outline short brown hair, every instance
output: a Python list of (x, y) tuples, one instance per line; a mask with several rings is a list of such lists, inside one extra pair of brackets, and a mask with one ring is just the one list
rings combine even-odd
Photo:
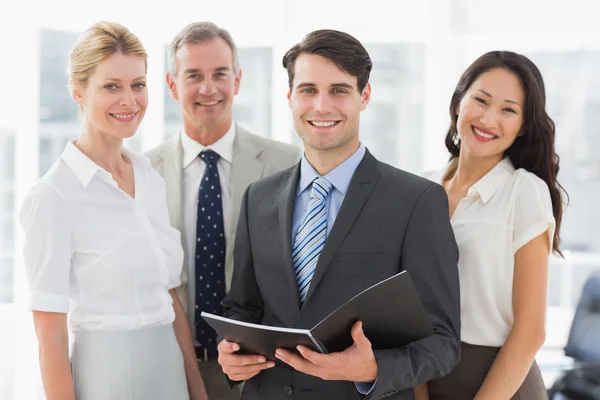
[(359, 92), (362, 92), (369, 80), (370, 73), (372, 68), (372, 61), (367, 51), (361, 43), (354, 37), (344, 32), (333, 30), (318, 30), (312, 32), (305, 36), (301, 42), (295, 45), (287, 51), (283, 58), (283, 66), (287, 69), (289, 80), (289, 86), (292, 90), (293, 84), (295, 63), (299, 55), (304, 53), (318, 55), (328, 59), (343, 71), (353, 76), (357, 77), (357, 85)]

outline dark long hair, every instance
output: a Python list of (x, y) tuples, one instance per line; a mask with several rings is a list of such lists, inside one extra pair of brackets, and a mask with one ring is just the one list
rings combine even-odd
[(525, 94), (525, 101), (523, 123), (520, 133), (512, 145), (506, 150), (504, 155), (509, 157), (515, 168), (522, 168), (533, 173), (544, 181), (549, 189), (556, 226), (553, 241), (553, 250), (562, 256), (560, 249), (560, 231), (562, 216), (562, 203), (561, 192), (568, 196), (557, 180), (559, 169), (559, 158), (555, 150), (555, 124), (546, 111), (546, 96), (544, 83), (541, 73), (534, 63), (525, 56), (509, 51), (492, 51), (482, 55), (469, 66), (461, 77), (453, 94), (449, 109), (451, 121), (445, 140), (445, 144), (451, 155), (451, 159), (458, 157), (460, 152), (460, 141), (457, 128), (457, 107), (472, 84), (480, 75), (492, 69), (501, 68), (513, 73), (519, 78)]

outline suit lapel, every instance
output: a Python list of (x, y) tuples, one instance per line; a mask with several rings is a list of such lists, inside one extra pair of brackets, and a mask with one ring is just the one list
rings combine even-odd
[(171, 219), (171, 225), (182, 233), (182, 240), (185, 244), (183, 237), (185, 233), (183, 222), (182, 203), (182, 186), (183, 172), (182, 168), (183, 150), (180, 137), (178, 134), (167, 147), (161, 153), (162, 163), (156, 166), (156, 170), (160, 171), (165, 181), (166, 187), (167, 205)]
[[(177, 137), (172, 139), (158, 155), (162, 160), (155, 168), (165, 181), (167, 206), (171, 224), (176, 229), (180, 232), (181, 244), (184, 251), (184, 261), (181, 275), (181, 279), (183, 286), (187, 286), (188, 278), (187, 267), (188, 263), (187, 256), (188, 252), (183, 217), (183, 205), (182, 201), (183, 193), (183, 171), (182, 167), (183, 151), (180, 134)], [(187, 299), (183, 299), (184, 308), (187, 310)]]
[(263, 149), (259, 145), (247, 132), (240, 127), (236, 125), (236, 136), (233, 147), (232, 173), (231, 180), (231, 199), (230, 206), (231, 224), (227, 227), (228, 231), (228, 237), (234, 237), (239, 213), (239, 208), (244, 192), (249, 185), (262, 177), (264, 167), (264, 163), (257, 157), (262, 153)]
[(230, 203), (228, 211), (230, 220), (229, 224), (225, 228), (225, 233), (227, 240), (225, 271), (226, 281), (226, 288), (229, 290), (233, 273), (234, 263), (234, 247), (237, 223), (239, 217), (240, 207), (243, 195), (247, 187), (253, 182), (258, 180), (263, 176), (264, 164), (258, 157), (263, 151), (262, 147), (253, 139), (251, 135), (240, 127), (236, 125), (236, 135), (233, 146), (232, 174), (230, 179), (231, 197)]
[[(282, 188), (278, 203), (278, 211), (280, 234), (282, 238), (283, 246), (281, 250), (282, 256), (282, 267), (285, 270), (290, 288), (290, 301), (294, 306), (294, 310), (300, 312), (300, 300), (298, 286), (292, 259), (292, 224), (294, 204), (295, 204), (298, 181), (300, 173), (300, 162), (293, 169), (289, 170), (286, 180)], [(290, 321), (296, 321), (297, 315), (290, 316)]]
[(361, 162), (357, 168), (352, 178), (347, 192), (331, 231), (328, 236), (324, 247), (319, 257), (313, 278), (305, 302), (309, 301), (311, 296), (346, 236), (372, 192), (378, 181), (377, 161), (367, 150)]

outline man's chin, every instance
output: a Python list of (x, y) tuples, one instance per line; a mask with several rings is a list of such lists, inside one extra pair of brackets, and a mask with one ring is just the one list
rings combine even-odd
[(218, 126), (223, 123), (224, 119), (222, 116), (210, 115), (206, 115), (206, 113), (201, 112), (197, 112), (194, 116), (194, 120), (196, 125), (200, 127), (214, 127)]
[(313, 150), (320, 151), (329, 151), (337, 149), (340, 145), (336, 143), (328, 142), (320, 142), (316, 143), (313, 143), (309, 144), (309, 148), (310, 146)]

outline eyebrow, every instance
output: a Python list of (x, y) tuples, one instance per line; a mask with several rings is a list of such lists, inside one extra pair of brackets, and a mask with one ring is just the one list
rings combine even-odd
[[(122, 82), (122, 80), (118, 78), (114, 78), (108, 77), (103, 80), (107, 81), (111, 81)], [(136, 78), (132, 81), (145, 80), (146, 78), (146, 76), (141, 76)]]
[[(201, 70), (197, 68), (189, 68), (184, 71), (185, 74), (197, 73), (201, 73)], [(222, 66), (215, 69), (217, 72), (230, 71), (231, 71), (231, 68), (226, 66)]]
[[(354, 89), (352, 85), (345, 83), (335, 83), (330, 85), (331, 88), (337, 87), (341, 87), (346, 88), (350, 90)], [(296, 88), (312, 87), (316, 86), (316, 84), (309, 82), (302, 82), (297, 85)]]
[[(506, 99), (503, 101), (510, 103), (520, 106), (522, 105), (516, 101), (507, 99)], [(489, 93), (482, 89), (476, 89), (491, 98), (493, 98), (493, 96)]]

